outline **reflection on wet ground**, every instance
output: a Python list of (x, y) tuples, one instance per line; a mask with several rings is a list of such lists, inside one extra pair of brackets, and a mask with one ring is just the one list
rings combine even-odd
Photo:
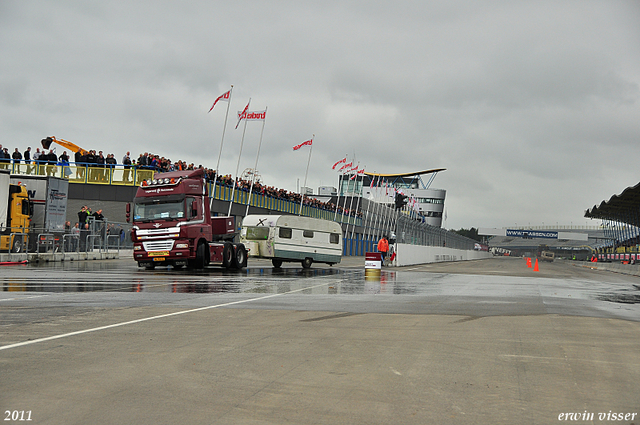
[(66, 268), (62, 274), (60, 267), (48, 268), (45, 275), (38, 274), (6, 277), (1, 279), (2, 291), (11, 292), (140, 292), (186, 293), (283, 293), (291, 290), (291, 283), (306, 279), (330, 277), (337, 278), (339, 282), (330, 288), (329, 293), (338, 293), (336, 287), (340, 287), (342, 293), (362, 293), (364, 271), (347, 271), (334, 268), (327, 269), (273, 268), (252, 268), (239, 271), (229, 271), (221, 269), (210, 269), (199, 271), (178, 271), (164, 270), (139, 272), (133, 268), (131, 275), (126, 276), (107, 267), (100, 270), (88, 270), (82, 266), (82, 272), (71, 272)]
[(597, 300), (616, 303), (629, 304), (640, 304), (640, 285), (633, 284), (630, 289), (624, 289), (619, 291), (615, 293), (608, 293), (598, 294), (596, 297)]
[[(609, 281), (565, 278), (542, 278), (515, 276), (466, 275), (435, 272), (394, 271), (383, 270), (379, 279), (365, 279), (363, 268), (319, 267), (314, 268), (284, 267), (278, 270), (270, 266), (259, 267), (253, 266), (240, 271), (232, 271), (219, 268), (209, 268), (201, 271), (164, 269), (144, 270), (129, 262), (77, 262), (50, 263), (2, 268), (0, 279), (0, 292), (37, 292), (41, 293), (82, 292), (119, 292), (205, 294), (227, 293), (238, 294), (260, 294), (283, 293), (309, 285), (308, 279), (330, 279), (330, 283), (302, 293), (332, 295), (419, 295), (433, 297), (453, 297), (462, 296), (477, 299), (476, 303), (497, 302), (517, 301), (523, 298), (551, 300), (563, 299), (596, 301), (624, 305), (640, 304), (640, 284), (633, 284), (639, 279), (625, 281), (620, 278), (613, 278)], [(565, 267), (564, 271), (571, 272), (571, 268)]]

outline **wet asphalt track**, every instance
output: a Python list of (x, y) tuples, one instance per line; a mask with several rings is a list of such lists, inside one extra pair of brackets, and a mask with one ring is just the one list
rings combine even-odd
[(640, 370), (637, 354), (640, 348), (640, 278), (576, 267), (567, 263), (542, 264), (536, 274), (520, 259), (501, 259), (384, 269), (380, 279), (366, 280), (361, 259), (348, 258), (339, 267), (316, 265), (308, 272), (291, 263), (278, 272), (265, 261), (252, 261), (244, 272), (228, 272), (214, 268), (205, 271), (141, 270), (129, 259), (4, 267), (0, 279), (0, 402), (1, 411), (31, 411), (35, 423), (470, 423), (549, 423), (565, 412), (617, 409), (640, 414), (637, 395)]

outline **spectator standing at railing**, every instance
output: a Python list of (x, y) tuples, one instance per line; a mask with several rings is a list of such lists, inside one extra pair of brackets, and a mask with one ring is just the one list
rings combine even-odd
[(80, 251), (84, 252), (88, 251), (87, 246), (87, 240), (89, 233), (89, 223), (85, 223), (81, 225), (80, 232)]
[(42, 172), (40, 168), (39, 169), (40, 163), (40, 156), (42, 155), (39, 148), (36, 148), (36, 152), (33, 155), (33, 162), (35, 165), (37, 174), (41, 174)]
[(65, 150), (61, 156), (60, 154), (58, 165), (62, 166), (62, 177), (64, 178), (68, 178), (72, 173), (71, 169), (69, 167), (69, 157), (66, 151)]
[(84, 225), (88, 220), (89, 212), (88, 208), (85, 204), (78, 213), (78, 220), (80, 224), (81, 228), (85, 226)]
[(58, 159), (56, 154), (55, 154), (53, 150), (50, 150), (48, 154), (46, 156), (46, 160), (48, 164), (47, 167), (47, 174), (48, 176), (55, 175), (55, 168)]
[(96, 161), (95, 151), (91, 150), (85, 155), (84, 161), (87, 165), (89, 170), (87, 182), (91, 182), (95, 181), (95, 177), (96, 173), (95, 169), (94, 169)]
[(14, 172), (16, 173), (20, 173), (20, 160), (22, 159), (22, 155), (19, 151), (18, 148), (15, 148), (15, 150), (12, 155), (12, 159), (14, 160), (15, 170)]
[(80, 150), (76, 152), (75, 153), (74, 158), (76, 169), (76, 173), (77, 179), (84, 179), (85, 174), (86, 160), (86, 156), (82, 154)]
[(27, 150), (24, 151), (23, 156), (25, 164), (27, 164), (27, 167), (26, 174), (31, 174), (32, 169), (33, 169), (31, 165), (31, 147), (28, 147)]
[(76, 251), (78, 247), (78, 244), (80, 236), (80, 229), (78, 221), (71, 230), (70, 232), (73, 236), (74, 235), (71, 239), (71, 249), (72, 251)]
[(137, 162), (139, 167), (143, 168), (147, 166), (148, 164), (148, 154), (145, 152), (144, 154), (140, 154), (140, 155)]
[(124, 166), (123, 180), (125, 183), (129, 182), (130, 169), (132, 164), (129, 151), (127, 151), (122, 160), (122, 163)]
[(106, 165), (108, 168), (108, 174), (105, 181), (109, 181), (113, 179), (113, 172), (117, 163), (116, 159), (114, 158), (114, 154), (108, 154), (105, 160)]
[(93, 216), (96, 221), (102, 221), (104, 220), (104, 216), (102, 213), (102, 209), (100, 209), (98, 210), (92, 214), (92, 218)]
[(101, 168), (98, 172), (98, 179), (102, 182), (106, 181), (105, 176), (105, 158), (102, 151), (99, 151), (98, 155), (96, 157), (96, 161), (97, 167)]
[(8, 148), (3, 148), (1, 149), (0, 150), (0, 168), (9, 168), (10, 160), (11, 162), (11, 157), (8, 151)]

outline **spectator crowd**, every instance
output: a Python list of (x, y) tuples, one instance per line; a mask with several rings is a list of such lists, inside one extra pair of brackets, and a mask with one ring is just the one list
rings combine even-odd
[[(238, 178), (234, 179), (231, 175), (218, 175), (215, 170), (178, 160), (174, 162), (167, 158), (147, 152), (140, 154), (136, 160), (132, 159), (129, 151), (123, 156), (121, 164), (117, 163), (114, 154), (108, 154), (104, 157), (103, 151), (89, 150), (84, 153), (80, 151), (75, 153), (73, 165), (78, 165), (77, 176), (84, 179), (85, 165), (89, 172), (86, 180), (92, 182), (104, 181), (108, 178), (107, 169), (122, 165), (124, 169), (123, 179), (128, 182), (132, 176), (131, 169), (152, 170), (158, 172), (162, 172), (203, 169), (208, 182), (213, 182), (222, 186), (231, 187), (235, 184), (237, 190), (249, 192), (252, 182)], [(55, 173), (54, 169), (56, 165), (63, 166), (70, 166), (70, 158), (66, 151), (58, 157), (52, 148), (47, 153), (45, 149), (36, 148), (34, 153), (29, 146), (22, 154), (17, 147), (11, 155), (7, 148), (0, 145), (0, 168), (9, 168), (12, 162), (19, 168), (15, 171), (20, 172), (20, 162), (26, 164), (26, 173), (30, 175), (36, 164), (45, 165), (48, 175)], [(293, 202), (301, 203), (301, 195), (297, 193), (264, 185), (259, 181), (254, 181), (252, 193)], [(303, 204), (309, 206), (329, 211), (336, 211), (336, 203), (330, 202), (323, 202), (305, 195)], [(338, 204), (337, 211), (340, 214), (362, 217), (362, 212), (348, 209)]]

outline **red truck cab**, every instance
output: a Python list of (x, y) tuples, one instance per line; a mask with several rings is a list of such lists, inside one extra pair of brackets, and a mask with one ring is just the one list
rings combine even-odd
[(217, 264), (227, 268), (241, 269), (247, 265), (247, 252), (243, 244), (232, 243), (236, 233), (234, 217), (211, 217), (210, 199), (203, 169), (156, 173), (153, 179), (143, 181), (138, 189), (132, 207), (127, 205), (127, 214), (128, 220), (132, 219), (132, 240), (134, 244), (134, 258), (140, 267), (153, 268), (160, 265), (171, 265), (175, 268), (189, 267), (194, 268), (203, 268), (210, 264)]

